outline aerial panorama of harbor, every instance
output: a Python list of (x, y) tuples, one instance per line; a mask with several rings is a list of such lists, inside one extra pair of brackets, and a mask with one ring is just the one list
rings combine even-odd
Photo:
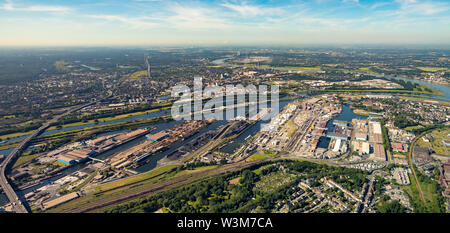
[[(449, 204), (450, 96), (448, 50), (332, 49), (187, 48), (159, 49), (93, 49), (59, 49), (3, 50), (1, 60), (21, 61), (6, 63), (1, 70), (10, 78), (1, 80), (0, 157), (7, 182), (2, 184), (0, 199), (1, 210), (8, 212), (229, 212), (343, 212), (366, 213), (407, 212), (447, 212)], [(202, 86), (255, 85), (279, 86), (278, 103), (274, 104), (269, 96), (264, 106), (267, 114), (275, 112), (269, 119), (260, 114), (253, 118), (247, 118), (250, 106), (246, 103), (244, 117), (196, 120), (192, 118), (174, 119), (171, 108), (180, 97), (172, 94), (173, 87), (182, 84), (190, 88), (194, 87), (194, 75), (202, 73)], [(226, 99), (226, 106), (234, 113), (241, 103), (237, 98)], [(200, 101), (204, 107), (212, 97), (204, 94)], [(216, 186), (213, 190), (202, 189), (205, 185)]]
[(422, 226), (429, 231), (445, 231), (450, 205), (450, 0), (70, 0), (0, 0), (0, 223), (4, 230), (12, 225), (23, 232), (41, 230), (105, 231), (104, 226), (126, 231), (209, 232), (283, 232), (355, 230), (414, 232)]

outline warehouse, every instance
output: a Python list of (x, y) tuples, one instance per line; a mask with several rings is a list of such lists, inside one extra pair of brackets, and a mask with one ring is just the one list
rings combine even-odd
[(81, 160), (85, 159), (89, 156), (94, 155), (96, 153), (95, 150), (83, 149), (78, 149), (80, 150), (76, 150), (70, 151), (65, 154), (70, 155), (80, 158)]
[(339, 152), (341, 144), (341, 139), (337, 139), (334, 146), (333, 151), (335, 152)]
[(369, 154), (370, 152), (370, 146), (369, 142), (365, 141), (352, 141), (352, 144), (354, 148), (354, 151), (356, 151), (361, 155)]
[(386, 153), (384, 148), (382, 144), (375, 144), (374, 147), (375, 159), (377, 160), (386, 161)]
[(44, 209), (48, 209), (64, 203), (77, 198), (79, 197), (79, 194), (76, 192), (75, 192), (57, 198), (43, 203), (43, 205)]
[(351, 122), (339, 120), (334, 120), (333, 123), (335, 125), (343, 127), (347, 127), (350, 123)]
[(155, 134), (147, 134), (146, 137), (148, 140), (155, 141), (160, 141), (168, 136), (168, 134), (166, 132), (162, 131), (160, 132), (159, 132)]
[(367, 139), (367, 134), (363, 132), (356, 132), (355, 135), (355, 139), (357, 140), (366, 141)]
[(147, 132), (147, 129), (139, 129), (127, 133), (119, 134), (119, 135), (114, 137), (115, 140), (119, 142), (123, 142), (136, 137), (143, 134), (143, 133)]
[(373, 135), (374, 134), (379, 134), (381, 135), (382, 133), (381, 126), (380, 122), (370, 122), (371, 127)]
[(61, 155), (57, 158), (57, 162), (58, 161), (68, 164), (73, 164), (79, 162), (79, 158), (75, 157), (76, 156), (67, 155), (63, 154), (65, 155)]
[(339, 139), (347, 141), (348, 139), (349, 138), (345, 135), (341, 133), (333, 132), (331, 132), (327, 134), (327, 137), (334, 139)]

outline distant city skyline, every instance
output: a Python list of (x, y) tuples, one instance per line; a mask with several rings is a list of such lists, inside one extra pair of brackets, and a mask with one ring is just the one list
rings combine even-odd
[(248, 1), (228, 0), (198, 0), (194, 1), (158, 0), (107, 1), (99, 0), (89, 1), (85, 0), (73, 1), (44, 0), (40, 1), (20, 0), (0, 0), (0, 46), (145, 46), (184, 45), (188, 46), (211, 45), (286, 45), (299, 46), (303, 44), (390, 44), (412, 45), (419, 44), (450, 44), (450, 1), (404, 0), (389, 0), (383, 1), (361, 0), (286, 0), (282, 1), (268, 0)]

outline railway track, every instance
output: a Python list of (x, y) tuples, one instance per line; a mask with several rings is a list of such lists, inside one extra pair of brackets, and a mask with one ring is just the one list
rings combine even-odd
[[(212, 176), (221, 174), (242, 169), (267, 160), (261, 160), (257, 161), (245, 163), (244, 162), (240, 163), (233, 164), (216, 169), (212, 169), (195, 173), (189, 174), (174, 178), (159, 184), (133, 191), (132, 193), (128, 192), (115, 197), (114, 198), (100, 201), (90, 204), (70, 209), (63, 211), (65, 213), (76, 213), (97, 212), (103, 209), (115, 206), (122, 203), (153, 194), (160, 192), (165, 191), (169, 189), (178, 187), (184, 184), (201, 180), (201, 178), (206, 178)], [(137, 183), (133, 183), (126, 186), (134, 185)]]

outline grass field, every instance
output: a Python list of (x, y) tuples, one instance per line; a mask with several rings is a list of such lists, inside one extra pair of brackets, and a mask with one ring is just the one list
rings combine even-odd
[(272, 157), (278, 154), (276, 153), (278, 152), (268, 150), (264, 150), (259, 152), (255, 154), (254, 154), (247, 159), (249, 161), (254, 161), (261, 160), (267, 158)]
[(17, 116), (13, 115), (7, 115), (2, 117), (5, 119), (9, 119), (14, 118)]
[(290, 120), (286, 123), (289, 128), (288, 133), (288, 137), (292, 137), (298, 129), (298, 128), (292, 120)]
[(439, 71), (450, 72), (450, 69), (449, 68), (441, 67), (416, 67), (417, 69), (428, 72), (437, 72)]
[(421, 139), (418, 140), (417, 143), (418, 146), (430, 148), (438, 154), (441, 155), (450, 156), (450, 147), (445, 147), (444, 143), (443, 145), (443, 140), (445, 140), (450, 141), (450, 137), (446, 136), (450, 134), (450, 128), (445, 128), (443, 129), (438, 129), (434, 130), (430, 133), (428, 134), (431, 134), (432, 138), (430, 142), (426, 142)]
[(12, 168), (15, 168), (36, 158), (40, 155), (38, 154), (28, 155), (24, 154), (20, 156), (15, 162)]
[(379, 89), (374, 90), (368, 89), (341, 89), (335, 90), (327, 89), (323, 90), (319, 89), (313, 89), (309, 91), (317, 91), (336, 92), (371, 92), (378, 93), (376, 92), (385, 93), (416, 93), (425, 94), (442, 95), (441, 93), (433, 89), (433, 91), (432, 92), (416, 91), (418, 90), (413, 91), (405, 90), (399, 90)]
[(438, 200), (438, 192), (435, 185), (431, 183), (427, 182), (420, 182), (420, 186), (424, 195), (425, 201), (425, 205), (421, 200), (416, 186), (416, 182), (412, 174), (410, 176), (411, 184), (407, 186), (402, 186), (401, 189), (407, 193), (411, 197), (411, 201), (417, 212), (423, 212), (438, 213), (440, 212), (440, 208)]
[(364, 73), (373, 74), (378, 74), (378, 73), (371, 70), (372, 67), (362, 67), (357, 70)]
[(4, 140), (5, 139), (17, 137), (23, 136), (31, 134), (34, 130), (29, 130), (31, 131), (24, 132), (20, 132), (14, 133), (3, 135), (0, 136), (0, 139)]
[(163, 174), (178, 166), (178, 165), (170, 165), (158, 168), (157, 168), (147, 172), (119, 180), (109, 183), (98, 186), (94, 188), (95, 191), (87, 195), (69, 202), (56, 207), (47, 211), (56, 213), (61, 212), (83, 205), (97, 201), (113, 197), (125, 192), (136, 189), (144, 187), (146, 185), (150, 185), (159, 183), (173, 176), (175, 172), (171, 173)]
[(405, 128), (404, 129), (404, 130), (411, 131), (417, 129), (423, 128), (423, 126), (422, 125), (419, 125), (415, 126), (409, 126)]
[(0, 150), (8, 149), (14, 147), (16, 147), (19, 143), (20, 142), (16, 142), (14, 143), (0, 144)]
[(95, 191), (108, 191), (108, 190), (122, 186), (126, 184), (138, 182), (160, 174), (169, 171), (174, 168), (178, 166), (176, 165), (168, 165), (163, 167), (154, 169), (148, 172), (140, 174), (109, 183), (102, 185), (98, 186)]
[[(97, 119), (98, 122), (103, 122), (121, 119), (128, 117), (144, 114), (164, 110), (171, 108), (172, 107), (164, 107), (162, 108), (155, 109), (144, 111), (131, 113), (118, 115), (113, 117), (109, 117), (101, 118)], [(88, 124), (92, 124), (96, 122), (96, 120), (88, 120), (90, 121), (82, 122), (78, 122), (67, 124), (62, 125), (62, 128), (70, 127)], [(56, 125), (51, 127), (49, 127), (48, 130), (52, 130), (57, 129)]]
[(204, 170), (208, 169), (217, 168), (218, 165), (210, 165), (206, 166), (197, 167), (193, 170), (197, 171), (200, 170)]
[(130, 75), (130, 79), (138, 79), (139, 77), (146, 76), (148, 75), (148, 71), (147, 70), (143, 70), (141, 71), (137, 71), (133, 73)]
[(255, 184), (255, 188), (263, 192), (271, 192), (281, 186), (291, 181), (295, 178), (294, 174), (287, 173), (283, 171), (276, 171), (278, 172), (273, 172), (265, 175), (260, 178), (262, 179)]
[(368, 117), (371, 116), (381, 115), (383, 114), (370, 112), (360, 109), (354, 109), (354, 113), (359, 114), (357, 115), (368, 116)]
[(409, 195), (411, 203), (415, 208), (419, 207), (420, 208), (424, 208), (423, 202), (422, 202), (420, 198), (419, 193), (416, 186), (416, 182), (413, 175), (411, 174), (409, 174), (409, 179), (410, 177), (411, 184), (407, 186), (400, 186), (401, 189)]
[(273, 166), (271, 165), (264, 165), (266, 166), (262, 166), (252, 171), (256, 174), (259, 175), (261, 175), (262, 170), (270, 166)]
[(272, 69), (291, 70), (304, 70), (319, 71), (323, 69), (319, 66), (308, 67), (302, 66), (280, 66), (264, 65), (260, 65), (248, 63), (245, 64), (237, 63), (232, 64), (234, 65), (247, 67), (251, 67), (268, 68)]

